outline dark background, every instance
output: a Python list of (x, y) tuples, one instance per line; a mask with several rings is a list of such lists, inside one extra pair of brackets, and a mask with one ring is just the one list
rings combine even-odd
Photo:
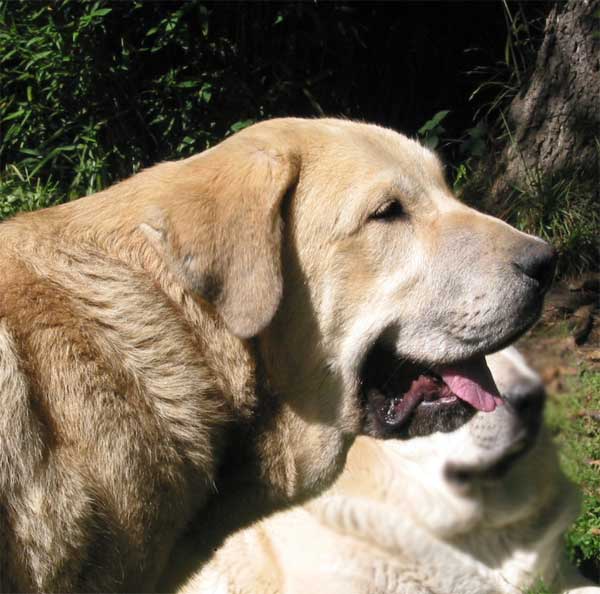
[[(0, 165), (15, 164), (21, 172), (58, 183), (59, 190), (71, 197), (94, 191), (149, 164), (198, 152), (252, 121), (283, 115), (311, 116), (330, 115), (357, 118), (386, 125), (412, 135), (439, 110), (451, 110), (444, 122), (447, 139), (458, 138), (495, 100), (515, 73), (515, 56), (525, 56), (539, 43), (541, 23), (551, 4), (544, 2), (505, 2), (495, 0), (472, 2), (171, 2), (14, 2), (0, 1), (0, 82), (2, 89), (0, 112), (5, 137), (0, 146)], [(516, 86), (512, 82), (507, 95), (515, 94)], [(480, 86), (476, 101), (469, 96)], [(451, 150), (446, 157), (457, 160)]]

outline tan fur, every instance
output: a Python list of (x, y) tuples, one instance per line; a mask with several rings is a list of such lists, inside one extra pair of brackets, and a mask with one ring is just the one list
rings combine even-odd
[[(196, 157), (153, 167), (96, 195), (47, 210), (21, 215), (0, 225), (0, 486), (0, 590), (67, 591), (149, 590), (154, 585), (175, 538), (218, 487), (225, 502), (228, 488), (274, 504), (303, 498), (329, 484), (341, 467), (348, 447), (360, 427), (359, 368), (364, 353), (386, 326), (410, 320), (398, 342), (398, 354), (440, 362), (476, 356), (532, 321), (504, 304), (507, 296), (523, 290), (510, 265), (513, 256), (535, 240), (459, 204), (448, 191), (437, 158), (417, 144), (389, 130), (354, 122), (287, 119), (257, 124)], [(460, 301), (437, 297), (436, 283), (457, 273), (444, 256), (459, 243), (466, 285), (473, 284), (484, 307), (475, 314), (467, 297)], [(369, 215), (387, 193), (400, 195), (412, 217), (410, 225), (383, 227), (369, 223)], [(437, 311), (444, 327), (431, 328), (425, 310)], [(484, 287), (474, 278), (478, 271), (486, 278)], [(465, 244), (465, 225), (475, 233)]]

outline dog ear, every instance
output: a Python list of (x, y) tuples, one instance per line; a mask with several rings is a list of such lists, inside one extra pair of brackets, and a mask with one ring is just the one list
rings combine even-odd
[(257, 334), (269, 323), (276, 311), (282, 295), (281, 246), (283, 223), (280, 210), (282, 200), (298, 181), (300, 158), (284, 147), (270, 146), (269, 142), (246, 137), (241, 133), (197, 156), (180, 162), (158, 210), (141, 227), (185, 285), (214, 305), (229, 329), (239, 337), (248, 338)]

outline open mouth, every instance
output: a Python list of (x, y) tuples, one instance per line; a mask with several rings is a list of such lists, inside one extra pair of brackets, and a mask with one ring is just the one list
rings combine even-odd
[(377, 437), (400, 438), (428, 435), (436, 431), (448, 432), (456, 430), (473, 416), (477, 411), (490, 412), (503, 402), (483, 356), (451, 365), (439, 366), (428, 366), (418, 363), (400, 359), (388, 348), (378, 344), (368, 354), (363, 365), (361, 374), (364, 417), (363, 433)]

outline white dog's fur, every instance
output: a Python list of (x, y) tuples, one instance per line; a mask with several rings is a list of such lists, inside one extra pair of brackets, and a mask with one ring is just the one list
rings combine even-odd
[[(552, 592), (587, 594), (600, 591), (577, 575), (563, 557), (564, 544), (561, 537), (577, 511), (577, 493), (559, 469), (554, 448), (544, 432), (528, 454), (514, 463), (506, 476), (497, 480), (473, 480), (462, 486), (451, 483), (446, 474), (447, 463), (482, 464), (489, 457), (495, 431), (501, 434), (508, 419), (503, 406), (490, 414), (478, 414), (459, 430), (405, 441), (359, 438), (352, 448), (345, 471), (332, 489), (307, 505), (277, 515), (229, 538), (208, 564), (181, 589), (182, 594), (372, 594), (520, 594), (540, 580), (553, 586)], [(539, 379), (513, 347), (487, 359), (503, 394), (516, 387), (523, 392), (540, 389)]]

